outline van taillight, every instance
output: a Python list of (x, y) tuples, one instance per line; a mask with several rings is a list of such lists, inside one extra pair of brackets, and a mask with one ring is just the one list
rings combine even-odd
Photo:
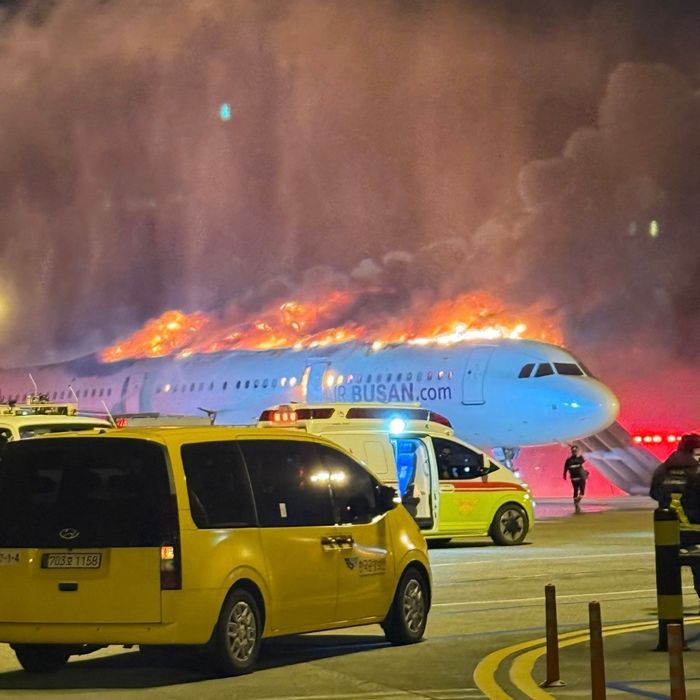
[(173, 543), (164, 543), (160, 549), (160, 578), (161, 590), (178, 590), (182, 588), (181, 561), (179, 547)]
[(182, 588), (182, 564), (179, 533), (177, 503), (176, 496), (172, 494), (164, 498), (161, 510), (161, 535), (162, 539), (160, 550), (160, 578), (161, 590), (178, 590)]

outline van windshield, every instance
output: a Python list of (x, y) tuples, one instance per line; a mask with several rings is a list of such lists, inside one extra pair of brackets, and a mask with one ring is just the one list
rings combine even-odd
[(0, 547), (131, 547), (160, 546), (165, 538), (172, 534), (176, 516), (164, 448), (156, 443), (128, 438), (70, 438), (19, 441), (7, 444), (0, 457)]

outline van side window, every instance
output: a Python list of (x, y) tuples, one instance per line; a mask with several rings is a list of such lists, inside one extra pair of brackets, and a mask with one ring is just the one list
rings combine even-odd
[(438, 467), (438, 475), (440, 480), (472, 479), (489, 472), (484, 468), (483, 455), (460, 444), (441, 438), (432, 438)]
[(267, 527), (317, 526), (334, 524), (328, 473), (320, 461), (316, 445), (310, 442), (289, 440), (241, 440), (239, 444), (250, 475), (260, 526)]
[(198, 528), (225, 528), (256, 526), (255, 510), (249, 480), (239, 452), (235, 443), (228, 441), (182, 445), (181, 452), (186, 479), (192, 517)]
[(323, 465), (329, 474), (337, 522), (342, 524), (351, 523), (369, 523), (377, 513), (376, 494), (377, 482), (363, 467), (342, 453), (326, 446), (318, 446)]

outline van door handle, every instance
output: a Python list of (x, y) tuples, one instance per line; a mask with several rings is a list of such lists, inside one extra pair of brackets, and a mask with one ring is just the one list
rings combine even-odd
[(333, 550), (339, 548), (337, 541), (338, 538), (334, 536), (325, 536), (321, 538), (321, 544), (324, 550)]
[(337, 544), (341, 549), (352, 548), (354, 544), (354, 538), (350, 535), (344, 535), (342, 536), (337, 536), (335, 539)]
[(455, 488), (454, 484), (442, 482), (440, 482), (439, 485), (439, 490), (442, 492), (454, 492)]

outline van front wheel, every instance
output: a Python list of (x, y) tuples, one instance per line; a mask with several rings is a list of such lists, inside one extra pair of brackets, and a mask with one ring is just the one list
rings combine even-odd
[(424, 577), (415, 567), (409, 567), (402, 576), (397, 587), (390, 611), (383, 623), (382, 627), (389, 642), (395, 645), (404, 645), (418, 642), (422, 638), (426, 625), (429, 605), (428, 594), (428, 588)]
[(53, 672), (58, 670), (66, 664), (70, 655), (63, 646), (54, 645), (18, 644), (13, 646), (17, 658), (22, 667), (28, 672), (41, 673)]
[(248, 591), (241, 589), (234, 589), (228, 596), (222, 607), (213, 635), (211, 643), (212, 656), (218, 670), (225, 675), (242, 675), (252, 671), (256, 663), (260, 647), (262, 634), (261, 614), (257, 602)]
[(489, 533), (494, 542), (498, 545), (518, 545), (523, 542), (528, 532), (529, 526), (528, 518), (524, 509), (519, 504), (511, 503), (500, 507), (496, 513), (492, 522)]

